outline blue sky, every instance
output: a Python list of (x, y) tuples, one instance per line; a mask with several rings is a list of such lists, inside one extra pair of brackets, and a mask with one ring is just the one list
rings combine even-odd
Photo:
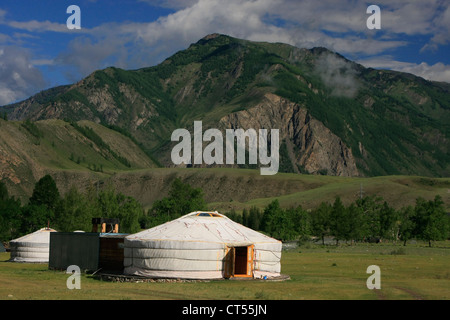
[[(398, 70), (412, 73), (430, 80), (450, 82), (450, 12), (449, 1), (437, 0), (422, 1), (384, 0), (370, 2), (350, 0), (252, 0), (125, 0), (121, 1), (99, 0), (1, 0), (0, 5), (0, 105), (18, 101), (49, 87), (76, 82), (98, 69), (114, 66), (126, 69), (133, 69), (155, 65), (179, 50), (184, 49), (206, 35), (215, 32), (256, 41), (282, 42), (305, 48), (319, 46), (326, 47), (368, 67)], [(65, 24), (69, 16), (66, 12), (67, 7), (73, 4), (81, 8), (81, 30), (69, 30)], [(366, 22), (370, 15), (365, 12), (370, 4), (378, 5), (381, 10), (381, 29), (368, 30)]]

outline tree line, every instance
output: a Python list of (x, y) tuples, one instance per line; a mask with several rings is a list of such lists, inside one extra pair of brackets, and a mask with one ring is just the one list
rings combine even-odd
[[(333, 237), (337, 245), (341, 241), (357, 242), (402, 241), (405, 246), (409, 239), (420, 239), (428, 241), (431, 247), (432, 241), (448, 239), (450, 230), (450, 219), (446, 211), (441, 197), (437, 195), (434, 199), (428, 201), (422, 198), (416, 199), (415, 206), (408, 206), (398, 209), (392, 207), (380, 196), (366, 196), (356, 200), (348, 206), (344, 205), (340, 197), (336, 197), (334, 203), (323, 202), (316, 208), (312, 210), (305, 210), (301, 206), (283, 209), (280, 205), (278, 200), (274, 200), (262, 209), (256, 207), (246, 208), (240, 214), (233, 210), (225, 213), (231, 219), (248, 227), (284, 241), (295, 240), (305, 241), (314, 237), (319, 239), (324, 243), (326, 237)], [(155, 202), (144, 217), (145, 222), (140, 224), (148, 228), (172, 220), (190, 212), (206, 210), (207, 206), (201, 188), (193, 188), (188, 184), (184, 184), (180, 179), (176, 179), (172, 185), (168, 196)]]
[[(231, 219), (248, 227), (284, 241), (297, 240), (302, 241), (317, 238), (324, 242), (326, 237), (332, 237), (338, 245), (340, 241), (360, 242), (365, 241), (402, 241), (405, 246), (409, 239), (419, 239), (428, 241), (430, 246), (435, 241), (448, 239), (450, 231), (450, 218), (446, 212), (442, 198), (438, 195), (433, 200), (417, 199), (415, 205), (395, 209), (379, 196), (366, 196), (356, 200), (346, 207), (340, 197), (336, 197), (333, 203), (322, 202), (319, 206), (311, 210), (306, 210), (301, 207), (282, 208), (278, 200), (274, 200), (262, 209), (254, 207), (244, 209), (242, 213), (238, 213), (233, 210), (225, 213)], [(167, 222), (194, 211), (208, 210), (202, 189), (193, 187), (177, 178), (171, 184), (168, 196), (154, 202), (151, 208), (145, 211), (140, 203), (132, 197), (116, 192), (111, 186), (99, 191), (97, 185), (91, 184), (83, 193), (74, 186), (62, 197), (51, 175), (46, 175), (36, 183), (28, 203), (23, 206), (19, 200), (9, 196), (5, 183), (0, 182), (0, 241), (7, 241), (49, 225), (59, 231), (92, 230), (92, 217), (120, 218), (120, 233), (134, 233)]]
[(278, 200), (273, 201), (261, 210), (255, 207), (244, 209), (242, 215), (233, 211), (226, 213), (230, 218), (249, 227), (266, 233), (271, 236), (281, 240), (304, 240), (313, 237), (320, 239), (323, 245), (326, 237), (333, 237), (338, 246), (339, 241), (361, 242), (402, 241), (405, 246), (407, 241), (413, 239), (419, 239), (428, 241), (430, 247), (433, 241), (444, 240), (450, 236), (450, 218), (446, 211), (441, 197), (437, 195), (432, 201), (417, 197), (415, 206), (406, 206), (396, 210), (380, 197), (376, 196), (366, 196), (355, 201), (348, 206), (344, 205), (340, 197), (336, 197), (334, 203), (323, 202), (316, 208), (312, 210), (306, 210), (300, 207), (284, 209), (280, 207)]
[(60, 232), (80, 230), (88, 232), (92, 231), (92, 217), (120, 218), (120, 232), (133, 233), (140, 231), (139, 219), (143, 216), (143, 209), (140, 203), (133, 198), (116, 192), (111, 186), (99, 191), (93, 183), (83, 193), (74, 186), (62, 197), (51, 175), (46, 175), (35, 184), (33, 192), (27, 204), (22, 205), (20, 200), (8, 195), (8, 191), (4, 183), (0, 181), (0, 241), (8, 241), (48, 226)]
[(194, 188), (177, 178), (172, 183), (167, 197), (154, 202), (151, 208), (146, 211), (138, 201), (134, 198), (115, 191), (110, 185), (103, 190), (99, 190), (96, 184), (89, 185), (83, 193), (74, 186), (62, 197), (54, 180), (50, 175), (46, 175), (35, 184), (32, 195), (27, 204), (22, 205), (20, 200), (9, 196), (6, 185), (0, 181), (0, 241), (8, 241), (48, 226), (60, 232), (71, 232), (77, 230), (82, 230), (88, 232), (92, 231), (92, 218), (116, 218), (120, 220), (119, 232), (126, 233), (134, 233), (144, 229), (149, 228), (177, 218), (190, 212), (208, 209), (204, 198), (203, 191), (199, 188)]

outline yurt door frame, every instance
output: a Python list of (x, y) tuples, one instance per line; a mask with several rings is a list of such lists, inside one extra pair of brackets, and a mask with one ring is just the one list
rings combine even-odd
[(254, 252), (254, 245), (249, 245), (247, 246), (241, 246), (227, 247), (226, 251), (225, 260), (225, 278), (236, 277), (253, 277), (253, 270), (254, 262), (253, 264)]

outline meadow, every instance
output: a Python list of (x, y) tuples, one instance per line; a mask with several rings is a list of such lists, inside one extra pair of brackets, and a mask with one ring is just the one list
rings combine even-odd
[[(310, 243), (282, 252), (282, 274), (290, 275), (290, 280), (277, 282), (260, 280), (242, 281), (224, 280), (218, 281), (169, 283), (161, 282), (125, 283), (101, 281), (88, 274), (81, 274), (81, 289), (68, 290), (66, 283), (69, 275), (62, 271), (49, 270), (47, 264), (8, 263), (9, 253), (0, 253), (0, 300), (189, 300), (193, 299), (208, 300), (446, 300), (450, 299), (450, 240), (435, 243), (430, 249), (425, 242), (410, 243), (405, 247), (399, 244), (386, 243), (372, 244), (343, 244), (339, 246), (329, 245), (324, 246)], [(370, 274), (365, 272), (370, 265), (380, 266), (381, 289), (369, 290), (365, 284)]]

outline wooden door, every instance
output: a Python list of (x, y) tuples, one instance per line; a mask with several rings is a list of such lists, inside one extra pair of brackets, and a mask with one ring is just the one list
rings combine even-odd
[(235, 253), (235, 248), (233, 247), (227, 247), (226, 250), (224, 262), (224, 276), (225, 278), (229, 278), (234, 276)]

